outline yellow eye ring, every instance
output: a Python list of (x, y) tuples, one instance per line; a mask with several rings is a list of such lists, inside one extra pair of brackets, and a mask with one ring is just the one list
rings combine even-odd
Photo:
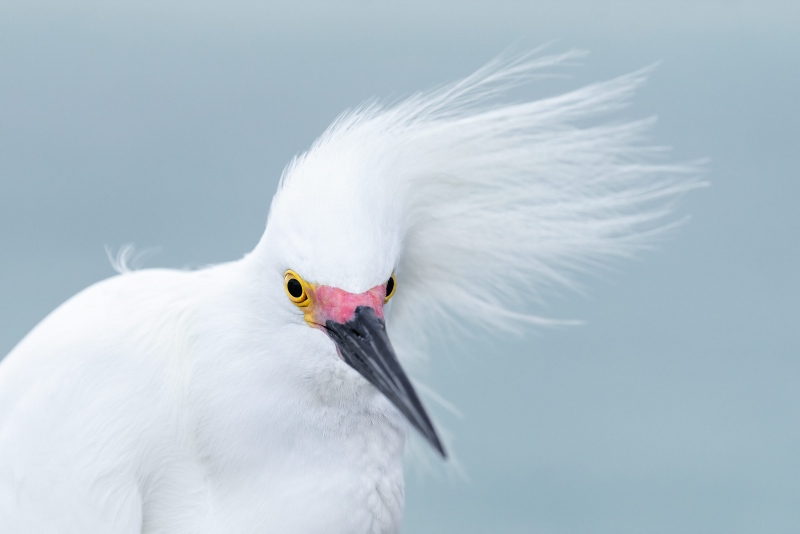
[(390, 278), (386, 284), (386, 295), (384, 301), (385, 304), (391, 299), (395, 292), (397, 287), (396, 280), (394, 273), (393, 272)]
[(289, 300), (299, 307), (308, 307), (311, 303), (307, 289), (307, 283), (295, 272), (291, 270), (287, 270), (284, 275), (284, 288)]

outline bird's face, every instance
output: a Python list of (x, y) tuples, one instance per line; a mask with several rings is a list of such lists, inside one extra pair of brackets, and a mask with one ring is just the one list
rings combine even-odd
[(343, 154), (319, 146), (315, 157), (306, 158), (287, 172), (292, 176), (282, 186), (273, 200), (266, 231), (253, 256), (263, 259), (260, 284), (266, 283), (272, 305), (280, 301), (280, 334), (292, 355), (285, 366), (304, 366), (299, 373), (315, 392), (345, 403), (373, 402), (376, 388), (442, 455), (444, 450), (431, 422), (397, 357), (387, 334), (386, 325), (393, 299), (402, 299), (403, 285), (402, 272), (397, 272), (402, 259), (406, 215), (403, 192), (392, 183), (373, 179), (386, 174), (393, 161), (388, 158), (375, 158), (366, 153), (364, 158), (342, 158)]
[(441, 455), (445, 455), (443, 446), (417, 394), (404, 371), (400, 365), (387, 335), (384, 314), (384, 307), (394, 295), (397, 287), (397, 279), (393, 273), (384, 282), (359, 293), (350, 292), (334, 286), (314, 283), (306, 280), (296, 271), (289, 269), (284, 272), (283, 287), (287, 299), (301, 312), (308, 327), (321, 331), (330, 339), (342, 364), (350, 366), (389, 400)]

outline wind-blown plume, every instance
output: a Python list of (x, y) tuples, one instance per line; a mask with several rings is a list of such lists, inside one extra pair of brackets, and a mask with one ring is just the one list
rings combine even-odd
[(276, 202), (290, 185), (324, 176), (340, 189), (365, 191), (381, 205), (375, 216), (401, 228), (402, 258), (396, 268), (399, 284), (389, 322), (391, 336), (402, 347), (424, 339), (430, 328), (487, 326), (513, 329), (523, 323), (552, 324), (557, 322), (531, 315), (531, 302), (540, 302), (545, 289), (555, 286), (572, 287), (574, 273), (594, 268), (615, 257), (628, 256), (666, 226), (674, 199), (698, 184), (696, 166), (661, 163), (665, 149), (644, 144), (642, 138), (654, 119), (599, 125), (596, 119), (623, 108), (649, 73), (644, 70), (546, 99), (512, 104), (497, 103), (505, 91), (581, 56), (577, 51), (555, 56), (497, 60), (457, 83), (430, 92), (417, 94), (393, 106), (370, 103), (339, 117), (308, 151), (287, 166)]

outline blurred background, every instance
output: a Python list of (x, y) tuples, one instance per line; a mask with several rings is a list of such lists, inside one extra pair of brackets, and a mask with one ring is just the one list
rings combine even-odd
[(456, 468), (409, 469), (405, 533), (648, 533), (800, 533), (800, 167), (800, 3), (794, 0), (422, 1), (357, 0), (276, 2), (230, 1), (0, 2), (0, 356), (53, 308), (83, 287), (113, 274), (104, 250), (130, 243), (159, 250), (143, 263), (148, 266), (195, 267), (240, 257), (258, 242), (282, 167), (312, 142), (341, 111), (374, 96), (392, 99), (464, 76), (507, 49), (525, 51), (550, 42), (549, 52), (588, 48), (592, 54), (566, 77), (542, 81), (514, 95), (535, 99), (661, 62), (633, 105), (618, 118), (660, 116), (652, 140), (672, 146), (675, 161), (708, 157), (711, 187), (689, 194), (678, 211), (692, 219), (635, 261), (583, 281), (584, 294), (560, 294), (540, 315), (585, 320), (585, 326), (536, 331), (520, 339), (496, 338), (469, 344), (442, 344), (422, 380), (461, 410), (462, 418), (433, 406), (452, 439)]

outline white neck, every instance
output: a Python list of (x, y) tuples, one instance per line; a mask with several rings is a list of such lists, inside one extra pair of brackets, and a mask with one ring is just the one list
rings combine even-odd
[(187, 430), (190, 452), (207, 486), (209, 516), (202, 519), (203, 525), (214, 525), (208, 532), (229, 531), (235, 525), (247, 530), (258, 524), (258, 532), (350, 533), (355, 532), (390, 534), (398, 531), (404, 503), (403, 456), (406, 433), (406, 421), (386, 399), (353, 370), (329, 354), (332, 343), (322, 331), (309, 334), (307, 324), (285, 324), (281, 319), (267, 315), (274, 306), (266, 305), (278, 296), (258, 288), (268, 287), (247, 274), (264, 267), (248, 259), (219, 267), (225, 287), (214, 288), (210, 280), (198, 322), (192, 360), (193, 367), (187, 393)]

